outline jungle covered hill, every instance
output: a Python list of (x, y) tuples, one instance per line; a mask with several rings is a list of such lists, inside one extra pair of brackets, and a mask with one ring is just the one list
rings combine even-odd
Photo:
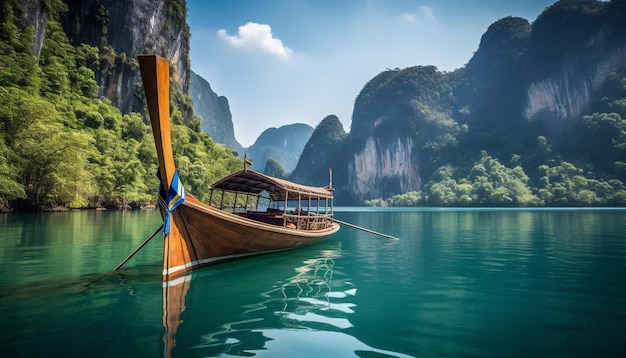
[[(19, 210), (43, 210), (54, 208), (138, 207), (156, 202), (156, 191), (158, 187), (156, 154), (140, 82), (134, 83), (130, 92), (108, 99), (100, 83), (111, 82), (108, 76), (121, 68), (137, 77), (139, 71), (135, 55), (117, 50), (110, 38), (115, 29), (101, 26), (95, 43), (71, 41), (62, 22), (63, 17), (73, 13), (65, 2), (58, 0), (44, 1), (24, 1), (10, 0), (2, 2), (0, 12), (0, 211)], [(186, 188), (202, 199), (207, 191), (207, 184), (239, 168), (242, 162), (233, 152), (213, 143), (212, 139), (200, 129), (200, 120), (190, 114), (190, 100), (178, 82), (172, 82), (171, 114), (174, 155)], [(172, 18), (183, 18), (182, 22), (167, 24), (169, 30), (181, 25), (177, 32), (184, 33), (185, 6), (165, 8)], [(119, 103), (128, 97), (132, 96), (137, 111), (121, 112)], [(109, 22), (111, 8), (103, 6), (94, 10), (101, 15), (100, 24)], [(122, 78), (120, 71), (116, 78)]]
[[(560, 0), (549, 7), (532, 23), (517, 17), (506, 17), (492, 24), (481, 38), (479, 47), (466, 65), (452, 72), (441, 72), (434, 66), (418, 66), (385, 70), (365, 84), (355, 101), (350, 132), (346, 134), (339, 120), (330, 115), (316, 128), (291, 178), (323, 186), (328, 179), (315, 177), (315, 171), (332, 166), (337, 200), (340, 205), (518, 206), (621, 206), (626, 204), (626, 23), (626, 1)], [(323, 157), (314, 155), (320, 148), (329, 155)], [(314, 165), (309, 165), (309, 158), (316, 158)]]

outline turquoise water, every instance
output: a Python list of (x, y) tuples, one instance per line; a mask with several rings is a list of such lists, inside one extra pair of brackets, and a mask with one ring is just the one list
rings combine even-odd
[(160, 282), (162, 239), (155, 238), (117, 274), (107, 274), (160, 225), (160, 217), (155, 211), (127, 212), (89, 212), (0, 215), (0, 334), (3, 356), (84, 357), (126, 356), (139, 357), (172, 356), (176, 357), (239, 356), (288, 357), (614, 357), (626, 355), (626, 209), (507, 210), (389, 209), (339, 208), (336, 218), (401, 238), (397, 242), (345, 227), (326, 241), (316, 246), (200, 269), (178, 285), (165, 289)]

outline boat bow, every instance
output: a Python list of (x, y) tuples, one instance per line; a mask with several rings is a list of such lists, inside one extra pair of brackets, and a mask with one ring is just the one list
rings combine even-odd
[[(312, 244), (325, 238), (338, 230), (340, 226), (333, 221), (333, 212), (332, 208), (333, 194), (332, 188), (317, 188), (300, 185), (245, 169), (241, 172), (235, 173), (216, 183), (211, 190), (211, 199), (215, 190), (222, 190), (219, 205), (212, 204), (212, 199), (207, 205), (185, 191), (176, 169), (173, 156), (170, 127), (169, 62), (165, 58), (155, 55), (139, 55), (139, 62), (159, 165), (158, 175), (161, 182), (158, 201), (164, 222), (164, 236), (163, 281), (184, 275), (193, 268), (249, 256), (280, 251)], [(268, 199), (277, 205), (262, 212), (257, 209), (264, 193), (269, 195)], [(248, 205), (250, 196), (256, 198), (256, 207), (252, 210)], [(298, 202), (296, 210), (289, 208), (288, 203)], [(232, 207), (224, 208), (227, 198)], [(239, 202), (244, 196), (246, 201), (243, 206)], [(279, 202), (283, 205), (282, 210), (278, 210)], [(234, 198), (229, 196), (235, 190)]]

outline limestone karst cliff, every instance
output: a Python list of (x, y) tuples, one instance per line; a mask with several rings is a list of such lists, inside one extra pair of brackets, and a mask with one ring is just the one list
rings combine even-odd
[(186, 4), (184, 0), (66, 0), (69, 9), (62, 18), (62, 24), (72, 44), (86, 43), (99, 48), (108, 55), (108, 61), (101, 61), (101, 70), (95, 74), (103, 96), (108, 98), (124, 112), (140, 109), (141, 104), (134, 95), (139, 74), (136, 68), (135, 56), (142, 53), (154, 53), (168, 58), (173, 68), (173, 82), (181, 93), (188, 93), (189, 87), (190, 65), (188, 57), (189, 49), (189, 31), (186, 21)]
[[(99, 86), (100, 95), (110, 99), (123, 113), (141, 110), (143, 103), (136, 95), (139, 72), (137, 68), (136, 55), (144, 53), (154, 53), (169, 58), (173, 68), (173, 82), (179, 93), (186, 94), (189, 90), (189, 78), (190, 66), (188, 57), (189, 47), (189, 29), (186, 23), (186, 2), (182, 0), (65, 0), (66, 9), (61, 13), (61, 23), (72, 45), (76, 46), (82, 43), (97, 47), (100, 53), (100, 66), (95, 70), (96, 80)], [(48, 7), (45, 0), (26, 0), (24, 8), (24, 18), (34, 26), (33, 55), (38, 56), (44, 37)], [(190, 108), (184, 115), (187, 120), (192, 119)]]
[(382, 145), (374, 138), (368, 138), (362, 151), (356, 152), (348, 163), (348, 182), (351, 183), (352, 196), (375, 197), (391, 196), (395, 193), (404, 193), (410, 191), (416, 191), (421, 189), (421, 178), (418, 171), (418, 166), (412, 165), (413, 145), (411, 137), (402, 138), (398, 137), (394, 142)]
[(347, 186), (346, 191), (350, 193), (349, 197), (359, 202), (365, 199), (375, 197), (386, 197), (399, 193), (420, 190), (424, 179), (429, 180), (432, 166), (439, 162), (436, 152), (456, 144), (454, 138), (462, 129), (452, 116), (452, 87), (447, 79), (447, 75), (442, 73), (432, 66), (417, 66), (405, 69), (385, 71), (367, 83), (357, 98), (354, 107), (352, 129), (348, 137), (347, 154), (345, 166), (347, 170)]
[(525, 118), (531, 121), (541, 117), (546, 120), (567, 120), (579, 117), (588, 106), (593, 95), (601, 86), (610, 73), (626, 66), (626, 44), (612, 49), (601, 58), (595, 61), (587, 55), (597, 54), (597, 49), (591, 43), (587, 51), (577, 57), (567, 58), (561, 70), (549, 77), (540, 79), (531, 83), (527, 90), (527, 95), (526, 105), (523, 113)]
[(233, 126), (232, 117), (227, 97), (217, 95), (212, 89), (208, 81), (192, 71), (190, 91), (193, 101), (193, 106), (195, 114), (201, 118), (201, 126), (204, 132), (208, 133), (214, 141), (236, 151), (243, 156), (243, 149), (240, 143), (236, 140)]
[(0, 211), (23, 210), (61, 210), (85, 208), (138, 208), (155, 203), (159, 179), (155, 176), (158, 164), (153, 137), (145, 107), (145, 97), (135, 54), (155, 52), (170, 59), (169, 104), (173, 150), (181, 181), (198, 198), (205, 201), (209, 183), (242, 167), (241, 162), (232, 152), (213, 142), (209, 136), (200, 130), (200, 121), (192, 117), (191, 98), (187, 93), (188, 81), (188, 28), (185, 22), (185, 1), (81, 1), (47, 0), (37, 1), (5, 0), (0, 9), (0, 152)]
[[(322, 186), (328, 185), (329, 181), (329, 169), (332, 168), (337, 179), (333, 181), (339, 188), (345, 188), (347, 175), (344, 157), (343, 144), (347, 135), (339, 119), (336, 115), (329, 115), (322, 120), (316, 127), (304, 147), (297, 165), (291, 174), (290, 179), (302, 184)], [(337, 196), (344, 196), (343, 192)]]
[[(621, 100), (605, 105), (601, 110), (616, 111), (615, 115), (596, 117), (608, 119), (600, 125), (615, 126), (608, 143), (614, 143), (610, 153), (610, 163), (597, 163), (580, 148), (593, 148), (598, 136), (598, 122), (583, 117), (593, 113), (592, 105), (621, 94), (616, 92), (599, 94), (609, 78), (620, 78), (626, 69), (626, 1), (560, 0), (549, 7), (532, 23), (520, 18), (510, 17), (499, 20), (487, 29), (476, 52), (466, 65), (452, 72), (441, 72), (432, 66), (420, 66), (384, 71), (365, 84), (355, 102), (350, 133), (326, 151), (335, 152), (340, 148), (342, 155), (335, 156), (327, 164), (334, 168), (341, 168), (336, 177), (339, 204), (362, 204), (363, 200), (391, 196), (411, 191), (428, 190), (431, 179), (442, 178), (467, 187), (466, 182), (456, 183), (454, 177), (469, 178), (481, 172), (483, 163), (472, 169), (473, 163), (492, 156), (527, 173), (529, 177), (521, 176), (523, 182), (529, 182), (538, 188), (546, 188), (550, 184), (545, 170), (559, 161), (568, 160), (591, 170), (590, 175), (608, 180), (625, 178), (621, 170), (625, 152), (619, 148), (622, 109)], [(306, 170), (306, 163), (299, 163), (296, 173), (299, 179), (315, 173)], [(306, 147), (301, 160), (311, 156)], [(322, 180), (310, 184), (323, 185)], [(490, 179), (496, 181), (504, 179), (495, 177)]]

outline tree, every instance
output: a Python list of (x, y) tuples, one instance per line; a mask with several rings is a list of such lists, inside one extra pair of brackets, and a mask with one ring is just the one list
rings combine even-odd
[(439, 168), (434, 175), (433, 181), (429, 184), (429, 188), (427, 200), (428, 204), (434, 206), (453, 206), (457, 204), (458, 200), (456, 194), (457, 184), (456, 180), (452, 179), (454, 172), (454, 168), (447, 164), (446, 166)]
[(583, 123), (589, 131), (589, 137), (586, 143), (588, 148), (587, 153), (590, 161), (595, 164), (597, 169), (607, 172), (620, 172), (620, 165), (626, 161), (626, 119), (624, 119), (617, 113), (594, 113), (594, 114), (583, 117)]
[(620, 180), (612, 179), (607, 181), (586, 177), (583, 170), (568, 162), (562, 161), (560, 164), (552, 166), (546, 165), (542, 165), (539, 169), (541, 177), (539, 181), (539, 197), (545, 201), (546, 205), (561, 206), (589, 206), (612, 205), (624, 205), (624, 199), (626, 192), (624, 185)]
[[(475, 163), (467, 180), (472, 186), (472, 196), (478, 205), (499, 206), (535, 206), (540, 204), (539, 200), (532, 192), (528, 184), (529, 178), (520, 165), (513, 168), (508, 168), (499, 162), (499, 160), (488, 155), (486, 151), (482, 151), (480, 160)], [(518, 156), (514, 157), (519, 161)]]
[(23, 185), (17, 181), (17, 169), (11, 164), (7, 158), (11, 154), (4, 142), (3, 138), (0, 136), (0, 212), (11, 211), (11, 202), (17, 199), (21, 199), (26, 198), (26, 194)]
[(0, 64), (0, 87), (13, 87), (20, 88), (31, 95), (39, 92), (41, 70), (38, 65), (35, 57), (30, 53), (30, 49), (34, 36), (34, 26), (25, 26), (18, 20), (21, 16), (21, 2), (16, 0), (2, 1), (0, 15)]
[[(115, 65), (118, 58), (113, 48), (105, 47), (101, 50), (85, 44), (74, 46), (70, 43), (59, 22), (60, 15), (68, 9), (62, 0), (49, 0), (44, 3), (49, 11), (42, 49), (38, 60), (31, 52), (34, 30), (33, 26), (26, 26), (22, 14), (23, 3), (17, 0), (2, 1), (0, 14), (0, 210), (9, 210), (16, 200), (23, 199), (23, 205), (37, 208), (58, 205), (75, 208), (102, 206), (142, 205), (156, 202), (157, 162), (154, 144), (145, 116), (138, 113), (122, 114), (109, 100), (96, 98), (98, 91), (94, 70), (100, 69), (100, 60), (107, 61), (112, 56), (111, 66)], [(191, 97), (175, 92), (171, 105), (174, 152), (184, 182), (201, 199), (208, 191), (208, 187), (217, 177), (226, 175), (240, 168), (242, 163), (233, 153), (213, 143), (209, 136), (201, 132), (197, 121), (191, 123), (192, 129), (182, 125), (191, 107)], [(125, 54), (120, 54), (121, 61), (132, 66), (136, 61), (125, 61)], [(176, 2), (174, 10), (178, 11), (183, 2)]]
[(81, 152), (87, 149), (91, 139), (83, 134), (65, 130), (61, 124), (56, 123), (36, 122), (20, 133), (16, 139), (16, 144), (13, 148), (19, 159), (20, 182), (24, 185), (26, 196), (35, 205), (39, 207), (50, 205), (65, 205), (74, 200), (73, 193), (83, 191), (75, 186), (84, 181), (86, 161)]

